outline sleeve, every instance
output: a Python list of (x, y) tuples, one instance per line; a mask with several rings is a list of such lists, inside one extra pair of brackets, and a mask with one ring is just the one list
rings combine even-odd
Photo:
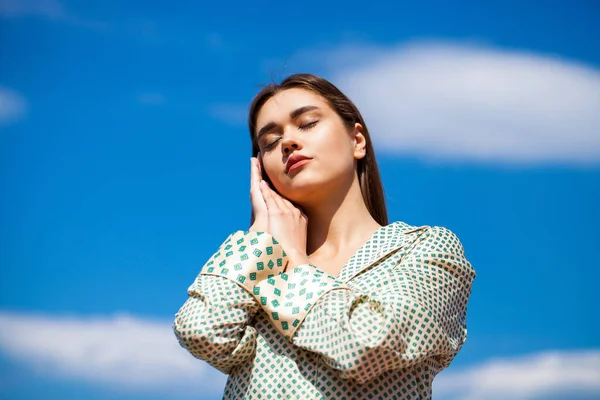
[(432, 363), (438, 371), (448, 366), (466, 340), (466, 307), (475, 273), (470, 263), (465, 259), (462, 245), (456, 236), (446, 228), (431, 227), (407, 250), (387, 277), (369, 293), (353, 289), (311, 265), (303, 265), (294, 270), (293, 276), (277, 275), (269, 281), (257, 283), (263, 293), (264, 289), (273, 288), (262, 305), (276, 325), (282, 318), (280, 297), (288, 300), (283, 319), (294, 325), (291, 333), (279, 328), (295, 345), (321, 355), (325, 363), (339, 371), (342, 378), (353, 379), (362, 384), (389, 370), (402, 369), (427, 360)]
[(206, 263), (192, 285), (188, 289), (188, 299), (176, 314), (173, 326), (174, 332), (181, 346), (185, 348), (194, 356), (207, 362), (214, 367), (227, 374), (235, 367), (248, 361), (255, 353), (257, 331), (248, 324), (260, 307), (252, 294), (254, 279), (265, 279), (280, 271), (286, 260), (284, 253), (273, 252), (269, 245), (273, 246), (274, 239), (270, 236), (254, 232), (238, 231), (228, 237), (218, 250)]

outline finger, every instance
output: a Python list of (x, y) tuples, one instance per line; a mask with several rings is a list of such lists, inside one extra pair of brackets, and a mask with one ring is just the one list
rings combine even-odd
[(268, 210), (260, 185), (260, 181), (261, 181), (257, 166), (258, 162), (255, 158), (251, 158), (252, 162), (252, 173), (251, 177), (250, 198), (253, 213), (255, 218), (259, 218), (263, 219), (268, 218)]
[(296, 210), (297, 208), (293, 203), (286, 198), (280, 195), (279, 196), (280, 200), (283, 206), (288, 209), (291, 210)]
[(282, 197), (276, 191), (272, 189), (270, 185), (265, 181), (265, 187), (266, 191), (268, 191), (269, 195), (272, 200), (279, 208), (283, 210), (286, 208), (281, 200)]
[(252, 192), (255, 186), (256, 179), (255, 174), (255, 164), (254, 157), (251, 157), (250, 160), (250, 191)]
[(282, 209), (288, 208), (287, 207), (287, 205), (283, 203), (285, 202), (283, 201), (288, 201), (270, 186), (272, 185), (263, 180), (265, 182), (265, 186), (268, 190), (268, 191), (274, 202), (275, 202), (282, 207)]
[[(299, 215), (298, 211), (295, 206), (284, 197), (272, 189), (269, 184), (264, 180), (264, 185), (262, 185), (262, 192), (267, 194), (270, 200), (270, 212), (277, 210), (283, 213), (290, 214), (294, 214)], [(263, 197), (265, 197), (264, 193)]]
[(276, 193), (275, 193), (273, 197), (274, 197), (280, 209), (285, 210), (289, 212), (293, 212), (295, 208), (291, 205), (289, 201), (282, 196)]
[(261, 180), (260, 185), (260, 190), (262, 194), (269, 212), (275, 211), (276, 208), (278, 208), (276, 203), (275, 203), (273, 198), (271, 189), (269, 188), (267, 183), (263, 180)]
[(260, 172), (258, 164), (258, 160), (254, 157), (252, 157), (251, 160), (251, 184), (256, 188), (257, 188), (260, 181)]
[(257, 195), (261, 193), (260, 187), (260, 183), (262, 180), (261, 171), (258, 160), (255, 158), (253, 158), (253, 170), (252, 181), (252, 185), (251, 189), (256, 190), (257, 194)]
[(298, 208), (303, 219), (304, 218), (306, 221), (308, 218), (304, 211), (302, 210), (304, 209)]
[(307, 224), (308, 222), (308, 218), (306, 214), (301, 210), (300, 211), (300, 221), (301, 219), (302, 223)]
[(281, 197), (277, 196), (274, 196), (275, 201), (279, 209), (286, 214), (291, 214), (292, 210), (289, 209), (282, 200)]
[(261, 184), (261, 190), (263, 193), (263, 197), (267, 203), (266, 196), (268, 196), (270, 201), (267, 205), (270, 213), (276, 210), (294, 215), (295, 216), (300, 218), (302, 211), (287, 199), (271, 189), (267, 182), (263, 181), (265, 185)]
[(253, 203), (256, 202), (255, 205), (261, 204), (261, 199), (262, 195), (260, 189), (259, 182), (260, 184), (260, 178), (257, 171), (257, 165), (256, 167), (257, 162), (255, 158), (251, 158), (251, 169), (250, 192), (250, 196)]
[(273, 196), (277, 199), (278, 203), (283, 210), (287, 210), (291, 212), (295, 213), (300, 216), (300, 212), (299, 207), (298, 207), (288, 199), (285, 197), (273, 191)]
[(260, 153), (260, 151), (257, 155), (256, 160), (256, 162), (258, 174), (259, 179), (262, 179), (263, 164), (262, 163), (262, 157)]

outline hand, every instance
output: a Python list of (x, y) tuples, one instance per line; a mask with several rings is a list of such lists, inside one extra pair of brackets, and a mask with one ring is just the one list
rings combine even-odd
[[(281, 245), (285, 251), (291, 264), (291, 268), (303, 264), (308, 264), (309, 260), (306, 254), (307, 234), (307, 218), (305, 214), (288, 200), (272, 190), (265, 181), (261, 181), (260, 186), (261, 192), (266, 204), (268, 212), (268, 233), (272, 235)], [(289, 264), (285, 269), (289, 269)]]
[(250, 192), (250, 198), (253, 212), (255, 217), (253, 225), (248, 229), (251, 231), (259, 231), (263, 232), (267, 231), (268, 225), (268, 210), (260, 188), (260, 182), (262, 179), (262, 172), (260, 160), (254, 157), (251, 157), (251, 169)]

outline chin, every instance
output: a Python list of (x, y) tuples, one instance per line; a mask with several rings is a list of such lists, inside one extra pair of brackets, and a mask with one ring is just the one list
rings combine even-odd
[(288, 178), (284, 183), (277, 185), (282, 190), (278, 190), (281, 195), (291, 201), (296, 203), (300, 203), (306, 199), (312, 197), (313, 193), (318, 193), (323, 191), (327, 184), (328, 183), (320, 179), (312, 179), (309, 173), (304, 176), (295, 176), (291, 179)]

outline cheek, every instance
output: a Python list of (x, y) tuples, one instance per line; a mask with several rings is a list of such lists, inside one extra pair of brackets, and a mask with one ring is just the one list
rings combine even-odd
[(350, 138), (350, 134), (346, 131), (344, 126), (335, 122), (331, 122), (326, 124), (321, 127), (321, 131), (319, 133), (318, 138), (320, 145), (328, 149), (335, 149), (336, 153), (339, 150), (345, 153), (348, 148), (352, 146)]
[(324, 159), (328, 175), (345, 176), (354, 170), (354, 162), (355, 162), (352, 144), (342, 139), (343, 140), (336, 140), (332, 145), (336, 150), (327, 153), (325, 159)]
[(327, 153), (328, 157), (336, 160), (336, 162), (340, 162), (344, 163), (347, 161), (352, 162), (353, 156), (353, 147), (352, 143), (346, 135), (346, 133), (342, 131), (343, 132), (336, 132), (333, 134), (328, 135), (323, 138), (322, 145), (322, 149)]
[(277, 169), (277, 161), (273, 155), (268, 154), (264, 156), (263, 161), (263, 166), (262, 170), (264, 179), (271, 180), (268, 178), (272, 177), (274, 178), (276, 177), (278, 172)]

